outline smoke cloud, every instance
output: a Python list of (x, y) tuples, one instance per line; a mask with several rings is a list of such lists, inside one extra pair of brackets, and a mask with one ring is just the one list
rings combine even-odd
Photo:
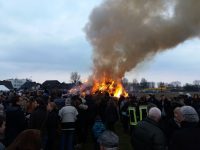
[(86, 33), (89, 40), (93, 47), (93, 62), (94, 64), (93, 69), (95, 78), (100, 78), (104, 75), (110, 78), (119, 79), (123, 77), (125, 73), (130, 71), (137, 66), (140, 62), (143, 62), (146, 58), (151, 57), (158, 53), (174, 47), (188, 39), (199, 36), (200, 34), (200, 0), (104, 0), (102, 4), (94, 9), (91, 14), (89, 23), (85, 26)]

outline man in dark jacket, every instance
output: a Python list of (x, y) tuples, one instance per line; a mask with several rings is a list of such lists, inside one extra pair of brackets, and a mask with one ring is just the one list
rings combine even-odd
[(42, 142), (42, 146), (44, 150), (45, 148), (45, 147), (47, 140), (47, 125), (48, 113), (46, 107), (46, 103), (43, 98), (38, 98), (37, 101), (38, 105), (39, 105), (35, 111), (33, 111), (33, 112), (30, 116), (29, 128), (32, 129), (37, 129), (41, 131)]
[(48, 115), (47, 122), (47, 135), (48, 137), (46, 145), (46, 150), (53, 150), (55, 149), (55, 145), (57, 136), (57, 131), (59, 123), (59, 118), (56, 104), (53, 102), (49, 102), (47, 106)]
[(33, 129), (37, 129), (42, 131), (43, 133), (43, 129), (46, 128), (46, 124), (47, 118), (48, 117), (47, 114), (46, 106), (45, 102), (42, 98), (38, 98), (37, 100), (38, 106), (34, 112), (33, 110), (33, 112), (30, 116), (30, 122), (29, 127)]
[(169, 150), (200, 150), (200, 128), (198, 128), (199, 117), (197, 113), (193, 107), (189, 106), (182, 106), (180, 109), (182, 115), (182, 119), (180, 120), (181, 128), (175, 132), (174, 133), (171, 139), (169, 147)]
[(116, 105), (114, 100), (112, 99), (110, 99), (107, 103), (107, 105), (105, 111), (106, 116), (105, 117), (105, 121), (106, 127), (108, 130), (115, 131), (115, 124), (118, 120), (119, 118), (117, 109), (117, 105)]
[(15, 138), (16, 138), (19, 133), (25, 129), (25, 124), (26, 126), (25, 120), (25, 116), (23, 111), (20, 106), (20, 97), (16, 95), (14, 95), (11, 99), (11, 106), (8, 106), (6, 112), (6, 124), (5, 139), (6, 143), (4, 144), (8, 145), (12, 143)]
[(161, 116), (161, 112), (157, 107), (153, 107), (149, 110), (148, 115), (148, 117), (144, 120), (139, 122), (135, 129), (133, 131), (131, 139), (131, 142), (134, 150), (166, 150), (166, 139), (164, 134), (162, 130), (160, 129), (158, 124), (160, 120)]

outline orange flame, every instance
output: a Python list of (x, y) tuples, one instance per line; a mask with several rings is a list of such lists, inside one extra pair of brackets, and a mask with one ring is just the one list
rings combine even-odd
[(87, 87), (91, 87), (92, 85), (92, 89), (89, 91), (93, 94), (97, 92), (102, 92), (100, 93), (107, 92), (111, 95), (118, 98), (122, 95), (122, 96), (127, 97), (128, 97), (128, 93), (125, 90), (122, 84), (121, 85), (121, 81), (116, 80), (108, 79), (105, 77), (101, 80), (97, 80), (93, 79), (93, 85), (87, 81), (86, 80), (83, 84), (76, 86), (70, 90), (69, 89), (69, 94), (79, 94), (83, 97), (85, 97), (86, 94), (88, 89)]
[(115, 81), (111, 79), (107, 79), (105, 78), (101, 81), (94, 81), (94, 84), (92, 89), (92, 93), (94, 93), (98, 91), (101, 92), (107, 92), (111, 95), (113, 95), (113, 96), (118, 98), (122, 95), (126, 97), (128, 97), (128, 94), (123, 87), (121, 83), (122, 82)]

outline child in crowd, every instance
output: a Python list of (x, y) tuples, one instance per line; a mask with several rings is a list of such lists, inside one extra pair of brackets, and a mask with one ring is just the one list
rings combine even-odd
[(95, 146), (95, 150), (98, 150), (99, 148), (99, 144), (97, 142), (98, 137), (105, 131), (105, 126), (102, 121), (100, 116), (97, 116), (94, 124), (92, 128), (92, 130), (94, 138)]
[[(5, 127), (6, 122), (4, 117), (2, 116), (0, 116), (0, 134), (1, 138), (3, 135), (4, 137)], [(0, 139), (0, 150), (5, 150), (5, 147), (2, 143), (2, 139)]]

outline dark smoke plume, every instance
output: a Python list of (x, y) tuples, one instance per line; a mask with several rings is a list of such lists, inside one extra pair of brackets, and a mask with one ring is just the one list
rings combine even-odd
[(188, 39), (195, 37), (200, 35), (200, 0), (104, 0), (101, 5), (93, 10), (90, 16), (90, 20), (85, 29), (87, 34), (87, 36), (93, 47), (94, 51), (93, 51), (94, 75), (96, 78), (100, 78), (104, 75), (114, 79), (119, 79), (123, 77), (125, 73), (130, 71), (137, 66), (137, 64), (144, 61), (147, 57), (151, 57), (158, 53), (174, 47)]

